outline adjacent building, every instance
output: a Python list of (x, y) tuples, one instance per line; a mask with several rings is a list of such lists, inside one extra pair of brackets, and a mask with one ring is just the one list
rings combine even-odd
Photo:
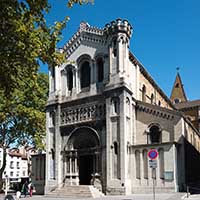
[[(197, 101), (198, 107), (193, 101), (189, 107), (180, 107), (186, 98), (185, 94), (177, 95), (175, 91), (169, 99), (152, 77), (129, 49), (133, 28), (127, 20), (118, 19), (106, 25), (103, 29), (95, 28), (84, 22), (81, 23), (79, 29), (61, 50), (66, 53), (67, 62), (57, 67), (49, 66), (49, 96), (46, 109), (47, 124), (46, 153), (46, 184), (45, 193), (49, 193), (56, 188), (64, 187), (67, 191), (69, 186), (90, 185), (98, 186), (105, 194), (128, 194), (140, 192), (152, 192), (152, 170), (149, 166), (148, 153), (150, 149), (156, 149), (158, 153), (156, 173), (156, 190), (163, 192), (176, 192), (185, 190), (187, 185), (199, 181), (200, 173), (198, 167), (200, 163), (199, 153), (200, 149), (199, 117), (199, 101)], [(193, 107), (198, 113), (192, 114)]]
[(35, 194), (40, 194), (40, 195), (44, 194), (45, 184), (45, 171), (46, 157), (46, 153), (42, 152), (38, 153), (32, 154), (31, 158), (32, 164), (32, 168), (31, 179), (35, 189)]
[[(3, 174), (3, 179), (7, 179), (8, 181), (8, 188), (13, 189), (18, 189), (20, 186), (21, 182), (22, 182), (29, 179), (28, 172), (28, 161), (26, 156), (20, 153), (20, 150), (17, 148), (7, 149), (6, 163), (6, 167)], [(3, 163), (3, 155), (1, 155), (0, 160), (1, 160), (0, 163)], [(1, 153), (2, 151), (2, 150), (0, 151)]]

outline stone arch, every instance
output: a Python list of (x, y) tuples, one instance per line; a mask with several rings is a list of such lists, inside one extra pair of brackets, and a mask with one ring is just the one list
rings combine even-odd
[(90, 55), (88, 54), (84, 54), (80, 56), (77, 58), (77, 62), (76, 60), (78, 67), (83, 61), (88, 60), (86, 61), (91, 61), (92, 59)]
[(81, 126), (83, 127), (79, 127), (72, 131), (67, 142), (67, 143), (64, 148), (65, 150), (76, 149), (88, 148), (99, 147), (100, 145), (100, 139), (98, 134), (96, 130), (90, 127), (86, 126)]
[(72, 131), (67, 142), (66, 143), (64, 149), (64, 160), (66, 160), (66, 164), (63, 165), (69, 166), (67, 172), (65, 176), (66, 178), (66, 182), (69, 182), (70, 184), (83, 185), (90, 185), (97, 174), (99, 177), (99, 171), (101, 170), (100, 155), (100, 145), (101, 145), (99, 136), (97, 132), (97, 131), (90, 127), (84, 126), (82, 126)]
[(91, 83), (92, 77), (91, 79), (92, 71), (92, 60), (91, 56), (87, 54), (84, 54), (80, 56), (77, 60), (78, 70), (78, 74), (80, 86), (81, 89), (85, 88), (89, 88)]
[(147, 142), (151, 144), (157, 143), (161, 143), (162, 141), (162, 129), (160, 124), (158, 123), (151, 123), (148, 127), (146, 131), (147, 133)]
[(144, 179), (148, 179), (148, 150), (147, 149), (143, 149), (142, 153), (143, 159), (143, 173)]
[(135, 170), (136, 176), (136, 178), (139, 179), (141, 178), (141, 163), (140, 156), (140, 152), (137, 148), (137, 150), (135, 150), (135, 168), (136, 172)]

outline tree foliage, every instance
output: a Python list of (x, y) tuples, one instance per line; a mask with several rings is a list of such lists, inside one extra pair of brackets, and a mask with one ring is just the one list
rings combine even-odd
[[(41, 141), (45, 139), (45, 106), (47, 98), (48, 92), (48, 78), (47, 74), (38, 74), (34, 78), (28, 77), (18, 82), (18, 87), (14, 88), (12, 92), (9, 97), (5, 96), (2, 89), (0, 92), (0, 145), (3, 149), (4, 154), (4, 158), (6, 158), (6, 149), (12, 144), (16, 145), (21, 143), (22, 141), (27, 140), (31, 143), (38, 148), (43, 149), (45, 144)], [(0, 179), (1, 181), (3, 171), (5, 170), (6, 160), (4, 160), (2, 168), (0, 170)]]
[(60, 22), (56, 22), (54, 26), (49, 27), (46, 23), (44, 16), (48, 11), (50, 7), (47, 0), (1, 0), (0, 22), (1, 26), (0, 27), (0, 65), (1, 69), (0, 74), (0, 88), (4, 90), (7, 96), (16, 88), (21, 79), (25, 77), (34, 77), (39, 67), (38, 61), (41, 60), (41, 61), (50, 65), (55, 65), (59, 63), (65, 56), (57, 51), (56, 50), (56, 45), (60, 38), (62, 29), (66, 26), (67, 18)]
[[(6, 150), (11, 144), (19, 142), (26, 138), (30, 139), (37, 147), (42, 148), (45, 129), (45, 107), (47, 96), (47, 87), (48, 89), (47, 75), (42, 74), (38, 74), (39, 65), (39, 61), (47, 64), (50, 66), (56, 66), (63, 62), (65, 56), (63, 53), (56, 50), (56, 46), (61, 37), (62, 30), (66, 25), (68, 18), (67, 16), (62, 22), (57, 22), (52, 26), (46, 25), (45, 16), (50, 11), (50, 6), (47, 0), (1, 0), (0, 19), (0, 102), (0, 146), (3, 150), (4, 156), (3, 165), (0, 171), (0, 183), (2, 179), (2, 174), (5, 168), (6, 162)], [(68, 7), (72, 7), (75, 4), (84, 4), (89, 2), (82, 0), (68, 0)]]

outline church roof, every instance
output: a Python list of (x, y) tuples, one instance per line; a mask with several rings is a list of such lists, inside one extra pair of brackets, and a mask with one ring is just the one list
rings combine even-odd
[(157, 90), (160, 94), (170, 106), (174, 109), (175, 109), (174, 105), (172, 103), (165, 93), (163, 91), (154, 80), (145, 68), (137, 59), (130, 51), (129, 53), (129, 58), (131, 62), (133, 62), (134, 65), (138, 65), (140, 68), (141, 73), (142, 73)]
[[(82, 40), (90, 40), (92, 39), (88, 37), (90, 36), (83, 36), (83, 33), (90, 33), (94, 34), (98, 36), (102, 36), (104, 33), (103, 29), (98, 28), (90, 26), (87, 22), (81, 22), (79, 28), (67, 43), (64, 45), (63, 49), (66, 53), (66, 56), (69, 57), (77, 48), (81, 43)], [(106, 42), (102, 39), (97, 41), (97, 39), (93, 41), (96, 42), (98, 42), (103, 44)]]
[(187, 99), (184, 89), (181, 78), (179, 73), (177, 73), (175, 81), (173, 87), (172, 92), (170, 98), (172, 102), (175, 102), (176, 100), (180, 101), (176, 103), (183, 102), (187, 102)]
[(192, 108), (196, 107), (200, 107), (200, 100), (194, 100), (194, 101), (180, 102), (182, 103), (175, 104), (175, 106), (177, 109)]

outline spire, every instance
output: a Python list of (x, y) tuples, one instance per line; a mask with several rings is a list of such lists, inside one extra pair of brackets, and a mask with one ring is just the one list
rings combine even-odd
[(179, 72), (180, 67), (179, 69), (179, 67), (175, 68), (177, 69), (177, 73), (175, 81), (173, 87), (171, 94), (170, 101), (171, 99), (172, 103), (176, 103), (185, 102), (187, 101), (187, 97), (186, 97), (183, 85), (181, 79)]

